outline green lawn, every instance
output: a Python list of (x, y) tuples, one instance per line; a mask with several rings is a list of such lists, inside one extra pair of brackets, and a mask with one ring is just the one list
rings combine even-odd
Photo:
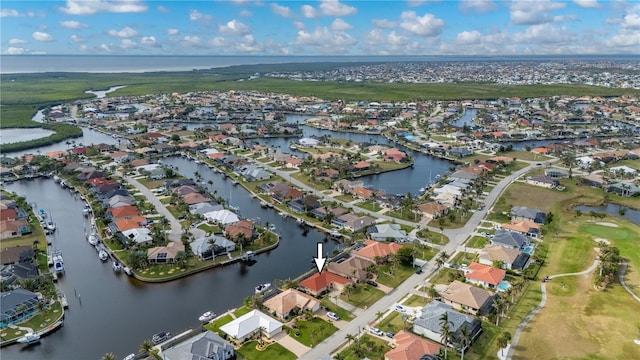
[(473, 237), (467, 241), (467, 247), (474, 248), (483, 248), (489, 241), (486, 237), (480, 236), (475, 236)]
[(376, 268), (377, 276), (376, 281), (384, 285), (394, 288), (398, 286), (415, 272), (416, 268), (411, 266), (407, 266), (400, 264), (396, 266), (395, 270), (391, 274), (391, 265), (387, 264), (388, 265), (379, 266)]
[(384, 332), (389, 332), (396, 333), (404, 328), (404, 323), (401, 312), (393, 311), (390, 315), (386, 317), (381, 319), (375, 326)]
[(220, 327), (232, 321), (233, 317), (229, 314), (227, 314), (212, 322), (205, 325), (204, 327), (209, 330), (215, 333), (218, 333)]
[(234, 316), (235, 314), (236, 318), (248, 313), (253, 310), (245, 305), (242, 306), (238, 308), (234, 311)]
[[(364, 334), (359, 340), (359, 350), (357, 344), (353, 343), (340, 353), (345, 360), (361, 360), (366, 358), (371, 359), (383, 359), (385, 353), (391, 349), (389, 343), (379, 338)], [(371, 344), (369, 346), (365, 345), (367, 343)]]
[(340, 298), (357, 307), (362, 308), (368, 307), (377, 301), (385, 295), (385, 293), (369, 285), (364, 285), (358, 284), (348, 297), (344, 290), (340, 296)]
[(426, 305), (428, 299), (425, 297), (418, 295), (414, 294), (409, 297), (410, 298), (406, 300), (401, 304), (408, 306), (422, 306)]
[[(462, 273), (461, 272), (457, 270), (443, 267), (429, 280), (430, 283), (435, 284), (448, 284), (452, 282), (452, 280), (450, 280), (450, 276), (454, 275), (458, 276)], [(453, 274), (451, 275), (448, 274)]]
[(352, 314), (352, 313), (341, 307), (335, 304), (332, 299), (327, 298), (329, 297), (324, 297), (321, 302), (321, 305), (327, 309), (327, 311), (333, 312), (337, 315), (342, 319), (348, 321), (352, 320), (354, 318)]
[(290, 335), (292, 338), (309, 347), (313, 347), (337, 331), (337, 327), (318, 317), (314, 317), (314, 319), (310, 321), (302, 320), (297, 320), (297, 329), (290, 329)]
[(293, 360), (297, 359), (296, 355), (285, 348), (281, 345), (277, 343), (272, 343), (265, 349), (261, 351), (256, 348), (258, 341), (251, 341), (246, 343), (239, 349), (235, 352), (243, 359), (250, 360), (260, 360), (264, 359), (275, 360)]

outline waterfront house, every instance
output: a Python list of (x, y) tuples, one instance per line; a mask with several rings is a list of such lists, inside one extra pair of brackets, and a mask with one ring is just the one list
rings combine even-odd
[(618, 182), (607, 185), (607, 191), (615, 193), (620, 196), (625, 197), (631, 197), (635, 196), (640, 195), (640, 187), (632, 183), (624, 182)]
[(490, 291), (455, 280), (447, 286), (445, 290), (441, 292), (441, 298), (444, 303), (449, 305), (458, 310), (475, 315), (483, 315), (489, 313), (492, 308), (493, 295)]
[(434, 201), (430, 202), (427, 202), (419, 205), (418, 208), (424, 215), (428, 216), (433, 219), (438, 218), (447, 214), (448, 208)]
[(374, 223), (375, 220), (367, 216), (358, 216), (352, 213), (348, 213), (335, 218), (332, 220), (332, 224), (350, 231), (355, 232)]
[(344, 179), (342, 179), (333, 183), (332, 188), (347, 194), (351, 193), (353, 189), (359, 187), (363, 187), (364, 185), (363, 181), (361, 180), (354, 180), (352, 181)]
[(512, 219), (521, 220), (526, 220), (535, 222), (540, 224), (544, 224), (545, 220), (545, 213), (540, 210), (530, 208), (522, 206), (513, 206), (510, 212)]
[(270, 173), (251, 164), (252, 165), (244, 165), (238, 168), (236, 172), (243, 177), (248, 181), (261, 181), (269, 179), (272, 175)]
[(254, 223), (250, 220), (241, 220), (234, 224), (229, 225), (225, 226), (224, 231), (225, 236), (231, 239), (238, 239), (241, 235), (245, 239), (250, 239), (253, 237), (254, 229)]
[(487, 244), (480, 252), (478, 262), (484, 265), (492, 266), (496, 263), (501, 263), (504, 270), (521, 270), (525, 268), (529, 260), (529, 255), (517, 249), (509, 248), (497, 245)]
[(126, 229), (121, 232), (120, 240), (123, 246), (127, 247), (131, 244), (139, 246), (149, 245), (154, 241), (151, 235), (151, 231), (147, 228), (143, 227), (135, 227), (137, 228)]
[(450, 305), (434, 300), (422, 308), (420, 315), (414, 320), (413, 327), (413, 332), (436, 342), (442, 342), (442, 328), (440, 319), (445, 312), (450, 323), (449, 330), (452, 334), (450, 342), (447, 346), (460, 343), (461, 335), (461, 329), (466, 327), (471, 339), (472, 344), (482, 332), (481, 322), (475, 317), (455, 311)]
[(31, 261), (34, 255), (32, 246), (13, 246), (11, 247), (5, 247), (0, 250), (0, 264), (3, 265), (13, 264), (26, 261)]
[(136, 217), (126, 218), (125, 219), (117, 220), (109, 224), (107, 228), (111, 234), (115, 234), (118, 232), (123, 232), (131, 229), (143, 227), (143, 224), (145, 224), (147, 219), (141, 215)]
[(116, 195), (106, 200), (103, 204), (107, 207), (116, 208), (116, 207), (127, 206), (135, 204), (135, 200), (133, 197), (129, 196)]
[(319, 296), (332, 290), (342, 291), (345, 285), (351, 282), (349, 279), (329, 271), (324, 271), (320, 273), (315, 272), (309, 277), (299, 282), (299, 286), (303, 288), (307, 292), (315, 296)]
[(110, 208), (106, 210), (105, 214), (105, 218), (112, 221), (116, 221), (124, 219), (129, 219), (140, 216), (140, 214), (136, 206), (130, 205), (127, 206), (123, 206), (115, 208)]
[(460, 179), (475, 180), (478, 176), (478, 175), (472, 172), (471, 172), (459, 170), (454, 172), (447, 177), (450, 179)]
[(309, 295), (303, 293), (298, 290), (290, 288), (270, 298), (263, 303), (263, 305), (279, 318), (285, 321), (289, 319), (291, 315), (299, 314), (309, 310), (312, 314), (320, 309), (320, 301)]
[(367, 229), (367, 234), (370, 239), (377, 241), (386, 241), (405, 242), (409, 241), (406, 231), (402, 230), (400, 224), (381, 224), (377, 225), (373, 225)]
[(328, 271), (346, 278), (350, 279), (354, 282), (361, 282), (366, 280), (368, 273), (366, 269), (375, 264), (373, 261), (361, 257), (351, 256), (349, 258), (335, 262), (329, 262), (327, 266), (327, 271)]
[(530, 245), (531, 241), (529, 237), (518, 232), (509, 231), (507, 230), (501, 229), (496, 231), (494, 235), (490, 240), (491, 243), (497, 245), (508, 248), (516, 249), (521, 251)]
[(5, 239), (13, 237), (21, 236), (32, 232), (31, 228), (28, 224), (26, 220), (0, 220), (0, 239)]
[(189, 211), (191, 214), (198, 215), (202, 215), (208, 212), (223, 210), (224, 208), (222, 205), (213, 203), (214, 202), (202, 202), (204, 203), (200, 203), (194, 204), (189, 206)]
[(237, 339), (238, 342), (242, 343), (256, 335), (263, 329), (264, 335), (268, 338), (272, 338), (282, 331), (283, 324), (258, 310), (253, 310), (220, 327), (220, 331), (230, 337)]
[(464, 157), (473, 155), (473, 150), (469, 148), (463, 147), (454, 147), (447, 150), (447, 155), (451, 157), (461, 158)]
[(235, 355), (234, 346), (216, 334), (210, 331), (206, 331), (161, 351), (161, 356), (163, 360), (202, 360), (206, 359), (225, 360), (235, 359)]
[(236, 244), (228, 239), (221, 236), (213, 235), (211, 236), (202, 237), (195, 240), (190, 243), (190, 249), (194, 255), (203, 260), (208, 260), (213, 258), (217, 255), (224, 254), (235, 250)]
[(213, 201), (212, 199), (200, 193), (188, 193), (190, 194), (186, 194), (181, 197), (184, 202), (188, 205), (192, 205), (200, 203), (209, 203)]
[(499, 283), (503, 280), (506, 275), (506, 271), (504, 269), (500, 269), (474, 262), (472, 262), (465, 270), (465, 278), (467, 282), (489, 288), (496, 288)]
[(360, 249), (352, 251), (353, 256), (368, 260), (375, 262), (376, 259), (384, 259), (396, 253), (403, 247), (396, 243), (387, 243), (366, 239), (363, 244), (366, 245)]
[(212, 211), (204, 214), (203, 215), (207, 221), (222, 225), (226, 225), (236, 223), (239, 221), (239, 217), (233, 212), (224, 208), (223, 210)]
[(434, 357), (440, 352), (441, 346), (433, 342), (424, 339), (406, 330), (401, 330), (393, 336), (393, 344), (392, 349), (385, 353), (384, 360), (430, 360), (429, 356), (434, 356), (433, 359), (440, 357)]
[(37, 309), (38, 303), (42, 303), (44, 300), (41, 295), (21, 288), (20, 288), (9, 291), (0, 293), (0, 328), (7, 326), (33, 314)]
[(569, 172), (567, 169), (556, 167), (548, 167), (544, 169), (544, 174), (547, 176), (555, 179), (560, 178), (565, 178), (569, 177)]
[(315, 197), (308, 195), (304, 195), (302, 198), (293, 200), (288, 203), (288, 207), (294, 211), (298, 213), (305, 213), (313, 210), (321, 206), (321, 204)]
[(584, 185), (601, 188), (607, 184), (607, 182), (601, 174), (588, 174), (590, 175), (583, 176), (581, 179), (581, 183)]
[(340, 207), (331, 207), (321, 206), (323, 207), (318, 207), (312, 210), (311, 209), (311, 214), (316, 218), (321, 220), (327, 218), (325, 217), (329, 216), (332, 218), (338, 217), (348, 212), (348, 210), (344, 208)]
[(147, 260), (151, 263), (161, 264), (166, 263), (172, 263), (176, 261), (176, 258), (179, 252), (183, 252), (185, 249), (183, 242), (175, 242), (171, 241), (165, 246), (160, 246), (151, 248), (147, 250)]

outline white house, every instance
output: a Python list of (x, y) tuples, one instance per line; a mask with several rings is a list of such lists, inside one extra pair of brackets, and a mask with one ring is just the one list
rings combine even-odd
[(134, 228), (123, 231), (121, 234), (129, 240), (133, 241), (136, 245), (150, 244), (153, 240), (150, 230), (147, 228), (142, 227), (140, 228)]
[(208, 221), (224, 225), (231, 224), (238, 222), (240, 218), (236, 214), (228, 210), (225, 209), (221, 210), (213, 211), (202, 214)]
[(234, 358), (234, 347), (229, 343), (216, 334), (210, 331), (206, 331), (198, 335), (171, 347), (162, 351), (161, 355), (163, 360), (207, 359), (227, 360)]
[(259, 332), (261, 327), (264, 328), (265, 336), (271, 338), (281, 332), (284, 324), (257, 310), (252, 310), (252, 311), (220, 327), (220, 331), (226, 334), (230, 337), (235, 338), (240, 342), (243, 342)]

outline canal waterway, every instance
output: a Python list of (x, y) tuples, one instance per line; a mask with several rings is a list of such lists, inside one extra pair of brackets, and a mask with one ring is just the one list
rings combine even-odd
[[(75, 146), (85, 146), (96, 145), (102, 143), (113, 145), (118, 143), (118, 139), (114, 138), (111, 136), (86, 127), (82, 127), (83, 135), (78, 138), (70, 139), (69, 141), (75, 141)], [(67, 144), (65, 139), (64, 141), (35, 149), (30, 149), (13, 152), (3, 153), (3, 156), (14, 157), (18, 157), (27, 154), (35, 154), (39, 152), (42, 154), (52, 151), (59, 151), (61, 150), (66, 151), (70, 150), (72, 145)], [(27, 134), (38, 130), (36, 129), (14, 129), (20, 134)], [(3, 128), (3, 138), (4, 134), (5, 130)]]
[(0, 144), (7, 144), (28, 141), (37, 139), (47, 137), (55, 133), (54, 131), (37, 128), (6, 128), (8, 129), (3, 129), (0, 138)]
[(261, 208), (256, 200), (251, 198), (243, 188), (233, 185), (206, 167), (180, 158), (171, 158), (165, 160), (187, 176), (198, 170), (205, 181), (213, 180), (213, 189), (240, 209), (242, 216), (277, 225), (275, 230), (282, 235), (279, 247), (257, 257), (257, 262), (250, 267), (240, 263), (202, 272), (185, 278), (162, 284), (148, 284), (113, 272), (111, 264), (100, 261), (94, 248), (85, 239), (86, 219), (82, 216), (83, 201), (49, 179), (38, 179), (7, 184), (5, 188), (23, 196), (37, 209), (41, 208), (50, 213), (58, 227), (51, 247), (61, 250), (64, 258), (66, 273), (58, 282), (57, 287), (65, 292), (71, 306), (66, 314), (64, 327), (42, 340), (41, 344), (27, 348), (17, 345), (2, 348), (2, 359), (39, 360), (97, 359), (107, 352), (114, 352), (119, 359), (138, 349), (141, 343), (157, 332), (167, 330), (174, 334), (199, 325), (196, 318), (208, 309), (220, 313), (240, 305), (245, 297), (253, 295), (256, 284), (282, 279), (293, 278), (312, 268), (311, 260), (315, 254), (317, 241), (325, 241), (325, 249), (329, 253), (341, 244), (326, 239), (320, 232), (311, 229), (305, 237), (294, 220), (281, 217), (272, 209)]

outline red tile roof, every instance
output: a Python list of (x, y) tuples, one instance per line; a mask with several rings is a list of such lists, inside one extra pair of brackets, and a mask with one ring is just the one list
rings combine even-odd
[(334, 282), (345, 285), (345, 284), (350, 283), (348, 279), (343, 277), (327, 271), (323, 271), (322, 273), (316, 273), (300, 282), (299, 285), (315, 292), (321, 291), (327, 287)]
[(474, 262), (468, 266), (467, 271), (465, 275), (466, 278), (482, 282), (493, 285), (498, 285), (499, 282), (503, 280), (506, 274), (505, 270), (496, 268)]

